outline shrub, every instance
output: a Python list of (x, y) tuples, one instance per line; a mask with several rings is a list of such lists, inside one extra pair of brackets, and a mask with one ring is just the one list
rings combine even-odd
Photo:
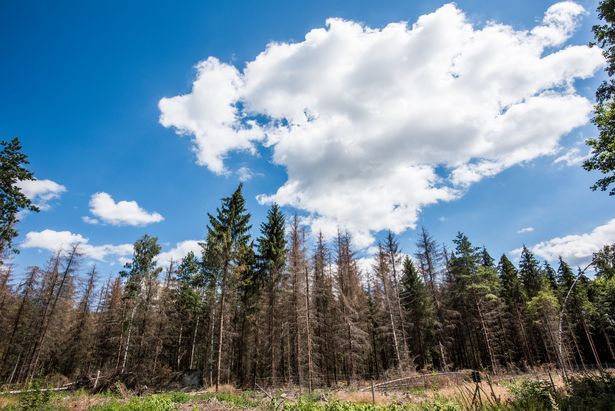
[(615, 376), (604, 373), (597, 376), (585, 376), (573, 378), (570, 380), (568, 385), (566, 395), (562, 397), (559, 403), (560, 410), (564, 411), (573, 410), (592, 410), (596, 411), (605, 410), (612, 410), (615, 403)]
[(34, 381), (26, 386), (25, 390), (19, 396), (19, 410), (49, 410), (52, 408), (49, 404), (51, 397), (51, 392), (43, 389), (43, 383), (40, 381)]
[(509, 405), (514, 409), (518, 409), (530, 411), (546, 411), (554, 409), (554, 400), (552, 396), (552, 387), (550, 383), (543, 381), (523, 380), (510, 386), (510, 391), (512, 395), (511, 401), (509, 401)]

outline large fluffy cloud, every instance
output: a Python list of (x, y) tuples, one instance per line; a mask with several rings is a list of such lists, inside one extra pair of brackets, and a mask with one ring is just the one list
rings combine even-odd
[(589, 262), (593, 254), (607, 244), (611, 244), (615, 243), (615, 218), (605, 224), (598, 226), (588, 233), (568, 235), (561, 237), (556, 237), (546, 241), (541, 242), (531, 247), (532, 252), (544, 258), (545, 260), (552, 261), (556, 259), (560, 256), (566, 260), (573, 264), (581, 264)]
[(49, 202), (60, 197), (60, 195), (66, 191), (66, 187), (51, 180), (45, 179), (43, 180), (26, 180), (17, 182), (17, 186), (21, 189), (22, 193), (27, 197), (42, 210), (50, 209)]
[(73, 233), (69, 231), (58, 231), (47, 229), (39, 232), (33, 231), (27, 233), (24, 241), (21, 246), (24, 248), (37, 248), (53, 252), (66, 251), (73, 246), (77, 245), (80, 253), (85, 256), (94, 260), (101, 261), (105, 261), (107, 257), (114, 257), (123, 260), (132, 254), (133, 248), (132, 244), (108, 245), (110, 244), (98, 245), (93, 245), (89, 243), (89, 239), (79, 234)]
[(161, 124), (192, 136), (198, 162), (217, 173), (225, 172), (223, 160), (232, 150), (254, 150), (258, 141), (273, 148), (273, 161), (287, 169), (288, 180), (274, 193), (258, 197), (261, 202), (276, 202), (308, 211), (312, 228), (332, 235), (339, 226), (351, 231), (358, 246), (369, 245), (374, 232), (388, 228), (397, 233), (415, 225), (421, 207), (459, 197), (467, 187), (485, 177), (495, 175), (508, 167), (557, 152), (560, 138), (588, 121), (593, 104), (575, 92), (573, 80), (589, 77), (604, 64), (600, 49), (583, 46), (564, 46), (585, 10), (574, 2), (560, 2), (547, 9), (543, 21), (531, 30), (516, 30), (511, 26), (491, 22), (482, 27), (473, 26), (454, 4), (445, 5), (433, 13), (421, 16), (414, 24), (392, 23), (379, 29), (340, 19), (329, 19), (325, 28), (311, 30), (300, 43), (272, 43), (242, 70), (211, 57), (197, 65), (197, 78), (190, 93), (160, 100)]
[[(104, 222), (118, 226), (122, 225), (141, 226), (162, 221), (164, 220), (163, 216), (156, 212), (149, 212), (140, 207), (136, 201), (120, 201), (116, 202), (110, 195), (104, 192), (100, 192), (92, 195), (90, 202), (90, 212), (95, 216)], [(89, 223), (98, 223), (97, 219), (85, 216), (82, 221)]]

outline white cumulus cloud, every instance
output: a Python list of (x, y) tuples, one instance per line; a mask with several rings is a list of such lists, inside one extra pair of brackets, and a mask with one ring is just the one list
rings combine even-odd
[(17, 182), (17, 186), (21, 189), (21, 192), (42, 210), (46, 210), (50, 208), (50, 201), (58, 198), (66, 191), (66, 187), (51, 180), (46, 179), (42, 180), (26, 180)]
[(398, 21), (377, 29), (343, 19), (327, 19), (326, 27), (310, 30), (302, 42), (272, 42), (241, 70), (211, 56), (197, 66), (197, 77), (189, 93), (160, 100), (161, 124), (191, 136), (198, 162), (216, 173), (225, 173), (224, 158), (234, 150), (254, 151), (258, 143), (273, 149), (273, 162), (286, 168), (288, 179), (276, 192), (258, 196), (261, 203), (274, 202), (308, 211), (312, 230), (321, 230), (329, 238), (340, 227), (350, 232), (357, 247), (369, 246), (376, 231), (390, 228), (395, 234), (415, 226), (422, 207), (459, 198), (470, 185), (510, 167), (558, 151), (560, 138), (588, 121), (592, 108), (591, 102), (575, 92), (574, 79), (591, 77), (605, 62), (598, 47), (565, 45), (585, 11), (580, 5), (569, 1), (553, 4), (546, 12), (542, 22), (530, 30), (517, 30), (506, 24), (492, 22), (480, 27), (469, 22), (462, 10), (450, 3), (410, 24)]
[(168, 266), (172, 260), (175, 264), (179, 264), (183, 258), (191, 251), (198, 257), (202, 256), (201, 255), (201, 248), (200, 243), (203, 241), (191, 240), (186, 240), (175, 244), (177, 245), (168, 251), (160, 253), (156, 258), (158, 264), (163, 267)]
[(593, 254), (605, 245), (615, 243), (615, 218), (605, 224), (595, 227), (592, 231), (588, 233), (567, 235), (562, 237), (557, 237), (538, 243), (530, 248), (533, 253), (540, 256), (546, 260), (551, 261), (556, 259), (560, 256), (570, 263), (576, 265), (584, 264), (590, 261)]
[(109, 245), (110, 244), (98, 245), (93, 245), (89, 243), (89, 239), (79, 234), (73, 233), (69, 231), (58, 231), (46, 229), (40, 232), (32, 231), (27, 233), (24, 241), (21, 245), (22, 248), (34, 248), (46, 250), (51, 252), (68, 251), (72, 246), (77, 245), (80, 253), (89, 258), (99, 261), (105, 261), (107, 257), (114, 257), (120, 259), (124, 259), (132, 254), (133, 250), (132, 244)]
[(141, 226), (162, 221), (164, 220), (163, 216), (156, 212), (149, 212), (140, 207), (136, 201), (120, 201), (116, 202), (108, 193), (100, 192), (92, 195), (90, 201), (90, 212), (99, 219), (83, 216), (82, 220), (87, 223), (91, 223), (95, 224), (101, 221), (118, 226), (124, 225), (137, 226)]
[(516, 231), (518, 232), (516, 233), (521, 234), (530, 233), (534, 231), (534, 227), (530, 226), (522, 228)]

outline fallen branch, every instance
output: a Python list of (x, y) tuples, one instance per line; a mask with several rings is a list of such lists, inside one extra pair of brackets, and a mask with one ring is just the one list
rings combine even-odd
[(64, 386), (56, 388), (31, 389), (20, 390), (16, 390), (0, 392), (0, 394), (18, 394), (32, 392), (39, 392), (56, 391), (60, 391), (69, 390), (74, 384), (75, 383), (71, 383)]

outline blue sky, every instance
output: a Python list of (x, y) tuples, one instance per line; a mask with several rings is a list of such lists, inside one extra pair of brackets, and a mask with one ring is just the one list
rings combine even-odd
[[(256, 228), (264, 218), (268, 205), (256, 201), (257, 194), (273, 195), (287, 180), (287, 167), (284, 163), (272, 164), (272, 155), (280, 146), (253, 143), (259, 155), (230, 150), (223, 163), (229, 174), (216, 174), (209, 166), (197, 164), (191, 136), (178, 136), (174, 127), (160, 125), (160, 99), (190, 93), (197, 75), (196, 64), (212, 56), (240, 71), (272, 42), (300, 43), (311, 29), (325, 27), (326, 18), (337, 17), (380, 29), (392, 22), (407, 21), (412, 25), (419, 16), (436, 11), (444, 2), (372, 1), (252, 2), (119, 2), (1, 2), (0, 7), (0, 135), (5, 139), (20, 135), (36, 178), (51, 180), (66, 187), (66, 191), (51, 201), (49, 209), (24, 218), (19, 227), (21, 243), (27, 233), (46, 230), (65, 231), (88, 238), (91, 245), (131, 243), (145, 233), (158, 236), (166, 252), (185, 240), (203, 239), (208, 215), (240, 182), (236, 170), (247, 166), (254, 175), (245, 185), (245, 196)], [(586, 123), (559, 137), (559, 151), (516, 163), (461, 188), (455, 199), (421, 206), (415, 223), (424, 225), (438, 240), (448, 244), (458, 230), (465, 232), (476, 245), (486, 244), (494, 255), (568, 235), (588, 233), (614, 219), (611, 197), (588, 189), (597, 176), (583, 171), (580, 166), (553, 161), (575, 146), (581, 155), (587, 150), (580, 142), (595, 133), (594, 127)], [(510, 25), (516, 30), (530, 30), (540, 23), (547, 8), (556, 2), (528, 1), (457, 1), (457, 6), (477, 31), (491, 21)], [(96, 217), (89, 211), (92, 194), (106, 192), (116, 201), (136, 201), (143, 210), (164, 216), (164, 221), (139, 226), (85, 223), (82, 216)], [(589, 13), (581, 17), (566, 44), (545, 49), (545, 55), (569, 45), (586, 45), (590, 39), (597, 1), (578, 1)], [(593, 77), (574, 80), (575, 94), (593, 101), (593, 91), (605, 75), (599, 69)], [(35, 248), (26, 248), (14, 259), (19, 268), (43, 262), (50, 250)], [(544, 257), (565, 250), (575, 262), (583, 260), (581, 238), (573, 238), (567, 248), (543, 251)], [(399, 240), (405, 252), (413, 252), (416, 231), (411, 228), (400, 231)], [(118, 270), (117, 257), (110, 255), (97, 263), (104, 275)], [(596, 237), (613, 241), (607, 228)], [(290, 214), (295, 209), (287, 204), (284, 209)], [(517, 233), (528, 226), (532, 232)]]

